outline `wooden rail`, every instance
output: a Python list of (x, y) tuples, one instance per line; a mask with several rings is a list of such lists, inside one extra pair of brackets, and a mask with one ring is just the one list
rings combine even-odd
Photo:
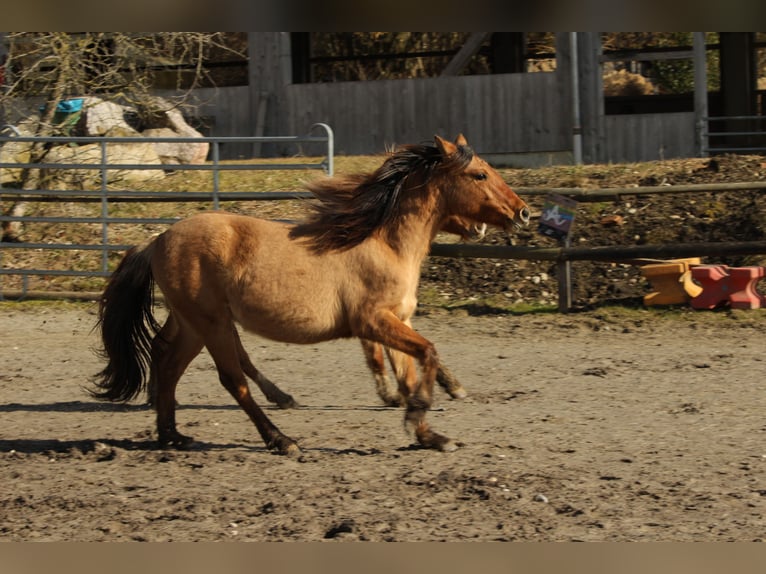
[(468, 244), (433, 244), (430, 252), (430, 256), (447, 257), (518, 259), (561, 262), (566, 261), (594, 261), (645, 264), (668, 259), (705, 256), (749, 255), (766, 253), (766, 241), (754, 241), (750, 242), (718, 242), (624, 246), (568, 247), (535, 247)]

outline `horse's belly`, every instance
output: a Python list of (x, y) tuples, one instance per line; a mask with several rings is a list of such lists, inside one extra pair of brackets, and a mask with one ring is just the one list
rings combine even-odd
[(254, 304), (244, 305), (240, 308), (234, 310), (235, 319), (248, 331), (273, 340), (291, 343), (314, 343), (341, 337), (350, 337), (350, 330), (346, 321), (332, 307), (291, 301), (283, 304), (266, 306)]

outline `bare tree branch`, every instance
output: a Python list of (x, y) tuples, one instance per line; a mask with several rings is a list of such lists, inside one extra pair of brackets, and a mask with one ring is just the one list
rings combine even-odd
[[(240, 57), (245, 57), (229, 46), (223, 33), (193, 33), (169, 32), (150, 34), (111, 32), (66, 33), (62, 32), (16, 32), (5, 34), (7, 56), (4, 65), (4, 81), (0, 88), (0, 119), (4, 124), (25, 119), (33, 135), (48, 136), (56, 134), (58, 129), (56, 112), (58, 104), (64, 99), (95, 95), (102, 99), (133, 107), (140, 113), (154, 114), (159, 110), (143, 110), (144, 105), (158, 101), (151, 94), (157, 74), (176, 74), (176, 87), (189, 86), (172, 100), (177, 107), (190, 100), (191, 90), (209, 78), (205, 60), (212, 49), (218, 53), (233, 52)], [(40, 189), (40, 169), (21, 170), (19, 185), (24, 189)], [(30, 150), (30, 163), (42, 163), (49, 149), (44, 143), (35, 143)], [(3, 240), (18, 240), (19, 227), (5, 223), (3, 227)], [(25, 205), (13, 204), (4, 213), (23, 214)]]

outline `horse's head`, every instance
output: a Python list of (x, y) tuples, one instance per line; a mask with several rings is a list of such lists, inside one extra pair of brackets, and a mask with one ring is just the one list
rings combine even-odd
[(505, 182), (499, 173), (472, 151), (461, 133), (453, 144), (435, 135), (435, 143), (443, 158), (445, 169), (443, 173), (444, 181), (440, 182), (440, 188), (446, 200), (447, 216), (457, 215), (481, 223), (492, 225), (506, 230), (528, 224), (531, 212), (528, 207)]

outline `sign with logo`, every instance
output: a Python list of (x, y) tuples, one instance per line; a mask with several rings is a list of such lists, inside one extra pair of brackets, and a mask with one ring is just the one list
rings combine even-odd
[(569, 236), (574, 220), (577, 202), (571, 199), (555, 194), (546, 196), (542, 212), (539, 222), (538, 232), (544, 235), (555, 238), (559, 240), (564, 240)]

